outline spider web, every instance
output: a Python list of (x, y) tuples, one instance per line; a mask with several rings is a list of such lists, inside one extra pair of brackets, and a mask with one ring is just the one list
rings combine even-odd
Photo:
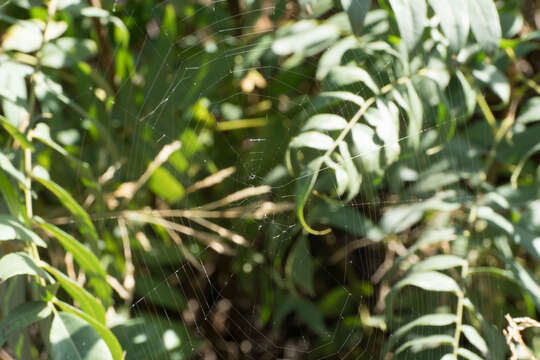
[[(184, 233), (174, 235), (156, 226), (134, 221), (123, 222), (118, 215), (92, 214), (92, 219), (102, 226), (114, 226), (116, 235), (131, 247), (129, 254), (135, 283), (134, 293), (125, 310), (115, 316), (143, 319), (140, 332), (132, 332), (132, 328), (120, 325), (114, 330), (118, 337), (135, 345), (139, 352), (127, 354), (128, 358), (164, 358), (162, 350), (169, 350), (167, 357), (178, 359), (199, 358), (210, 359), (335, 358), (344, 359), (375, 358), (384, 339), (376, 315), (360, 320), (363, 311), (380, 306), (376, 299), (386, 286), (382, 280), (389, 257), (389, 251), (383, 242), (376, 242), (339, 230), (327, 239), (309, 237), (310, 252), (323, 258), (316, 268), (315, 280), (345, 296), (323, 321), (325, 329), (314, 335), (315, 326), (293, 312), (277, 323), (275, 315), (268, 317), (268, 298), (274, 298), (274, 312), (287, 288), (274, 279), (267, 266), (275, 262), (278, 254), (288, 251), (300, 230), (293, 210), (263, 216), (259, 219), (233, 219), (224, 221), (222, 227), (247, 238), (244, 247), (222, 240), (235, 254), (220, 254), (214, 242), (206, 243)], [(235, 26), (235, 19), (285, 12), (270, 6), (253, 6), (234, 15), (224, 15), (226, 0), (217, 0), (210, 4), (189, 6), (193, 12), (177, 20), (178, 24), (194, 23), (201, 14), (215, 13), (215, 20), (199, 28), (184, 30), (175, 41), (164, 46), (159, 43), (160, 22), (168, 0), (152, 6), (148, 24), (135, 24), (143, 39), (135, 57), (135, 74), (149, 57), (157, 61), (154, 75), (145, 79), (147, 90), (137, 109), (128, 109), (115, 105), (116, 117), (124, 126), (133, 130), (128, 140), (127, 164), (113, 173), (111, 180), (121, 182), (134, 181), (147, 170), (148, 161), (156, 158), (163, 146), (174, 143), (185, 130), (190, 129), (199, 142), (209, 135), (204, 123), (171, 110), (177, 107), (182, 95), (195, 88), (191, 102), (181, 104), (181, 111), (186, 112), (195, 103), (208, 98), (210, 113), (217, 116), (223, 106), (245, 103), (247, 97), (255, 97), (257, 104), (269, 99), (274, 105), (263, 112), (265, 127), (211, 133), (216, 148), (225, 147), (227, 154), (215, 158), (203, 153), (192, 159), (208, 170), (234, 167), (235, 171), (218, 184), (231, 192), (270, 185), (270, 190), (263, 195), (277, 203), (295, 201), (294, 185), (300, 178), (285, 176), (276, 181), (271, 178), (269, 164), (283, 164), (288, 140), (298, 134), (301, 126), (275, 105), (287, 101), (293, 104), (305, 91), (288, 85), (278, 74), (280, 64), (242, 67), (235, 66), (235, 60), (261, 50), (258, 39), (273, 30), (257, 30), (255, 26)], [(381, 178), (365, 174), (360, 194), (350, 203), (338, 206), (350, 207), (370, 220), (378, 217), (377, 208), (419, 203), (427, 199), (394, 195), (391, 190), (401, 178), (393, 173)], [(269, 73), (264, 80), (268, 83), (280, 84), (289, 97), (285, 99), (278, 94), (239, 91), (230, 94), (223, 90), (231, 81), (240, 79), (251, 70)], [(210, 186), (174, 202), (174, 209), (204, 210), (205, 203), (217, 200)], [(403, 169), (421, 173), (434, 165), (431, 156), (418, 154)], [(201, 229), (201, 223), (190, 217), (172, 217), (169, 222), (191, 229)], [(418, 132), (423, 136), (450, 130), (450, 123), (444, 122), (426, 126)], [(229, 67), (223, 75), (201, 79), (200, 72), (223, 66)], [(138, 75), (131, 75), (117, 88), (115, 97), (132, 96), (126, 84)], [(267, 131), (274, 121), (285, 129), (280, 142)], [(225, 208), (245, 207), (254, 201), (250, 196), (227, 204)], [(335, 252), (321, 255), (317, 242), (331, 241)], [(130, 12), (129, 4), (114, 3), (113, 11)], [(316, 106), (309, 101), (296, 103), (307, 113)], [(343, 106), (339, 112), (347, 120), (353, 115), (349, 107)], [(289, 74), (310, 80), (310, 75), (290, 69)], [(458, 170), (459, 154), (453, 154), (451, 168)], [(188, 142), (181, 141), (181, 151), (195, 151)], [(316, 293), (308, 300), (315, 304), (323, 302)], [(200, 64), (200, 55), (206, 52), (211, 56)], [(419, 303), (414, 306), (421, 313), (426, 304)], [(307, 58), (302, 61), (316, 65), (317, 59)], [(435, 140), (431, 147), (443, 146), (442, 140)], [(400, 144), (408, 141), (409, 135), (398, 139)], [(235, 37), (240, 45), (228, 45)], [(155, 91), (166, 82), (165, 91)], [(388, 192), (383, 195), (378, 191), (382, 186)], [(329, 172), (330, 168), (321, 168), (321, 174)], [(186, 250), (194, 258), (186, 259)], [(81, 151), (85, 156), (83, 139)], [(375, 286), (368, 286), (375, 278)], [(233, 269), (226, 274), (224, 268)]]

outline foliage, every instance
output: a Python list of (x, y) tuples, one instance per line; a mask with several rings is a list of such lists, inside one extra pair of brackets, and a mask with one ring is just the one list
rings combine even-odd
[[(0, 6), (0, 98), (1, 102), (0, 207), (1, 344), (16, 358), (158, 358), (222, 357), (369, 358), (376, 356), (395, 358), (503, 359), (510, 353), (503, 336), (505, 313), (537, 319), (540, 307), (540, 165), (540, 91), (537, 61), (539, 32), (524, 24), (521, 1), (465, 0), (410, 0), (281, 1), (211, 2), (211, 6), (183, 1), (153, 2), (11, 0)], [(534, 328), (523, 338), (533, 353), (540, 350)], [(249, 163), (257, 153), (257, 168)]]

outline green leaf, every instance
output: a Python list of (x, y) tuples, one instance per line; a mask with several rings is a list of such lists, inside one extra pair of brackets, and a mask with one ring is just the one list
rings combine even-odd
[(326, 51), (324, 52), (319, 61), (316, 76), (317, 80), (321, 80), (325, 78), (329, 71), (334, 67), (340, 65), (341, 59), (347, 50), (351, 49), (358, 45), (358, 41), (356, 37), (350, 36), (345, 38), (338, 41), (333, 45)]
[(311, 21), (305, 20), (294, 24), (292, 33), (277, 39), (272, 45), (272, 51), (278, 55), (284, 56), (296, 53), (308, 56), (313, 55), (322, 50), (325, 50), (329, 45), (334, 43), (339, 37), (339, 29), (337, 26), (330, 24), (314, 25)]
[(540, 97), (533, 97), (528, 100), (525, 104), (521, 106), (518, 117), (517, 116), (516, 122), (520, 124), (526, 124), (538, 121), (540, 120)]
[(411, 266), (410, 271), (413, 272), (420, 272), (438, 270), (444, 270), (456, 267), (461, 267), (467, 264), (466, 260), (454, 255), (432, 255), (424, 260)]
[(446, 335), (431, 335), (427, 336), (408, 341), (399, 347), (396, 351), (395, 355), (397, 355), (411, 347), (432, 347), (439, 346), (445, 344), (449, 345), (453, 343), (453, 337)]
[(293, 248), (287, 260), (286, 271), (287, 276), (298, 286), (304, 289), (312, 296), (315, 294), (313, 281), (314, 273), (314, 261), (310, 253), (309, 244), (306, 236), (300, 236)]
[(87, 248), (73, 237), (56, 226), (48, 223), (38, 217), (34, 217), (34, 220), (44, 229), (56, 237), (62, 246), (67, 252), (71, 253), (76, 262), (85, 270), (87, 274), (99, 276), (105, 280), (107, 273), (103, 268), (98, 258)]
[(462, 331), (465, 336), (469, 342), (475, 346), (482, 354), (486, 355), (488, 352), (488, 347), (485, 341), (475, 328), (469, 325), (464, 324), (466, 325), (462, 325)]
[(501, 40), (502, 32), (497, 9), (493, 0), (472, 0), (467, 1), (469, 16), (471, 20), (471, 29), (478, 43), (487, 51), (491, 52), (498, 48)]
[(48, 274), (36, 264), (32, 258), (25, 253), (21, 252), (14, 252), (6, 255), (0, 259), (0, 281), (3, 282), (14, 276), (21, 275), (31, 275), (40, 277), (50, 281), (51, 283), (55, 281)]
[(457, 52), (465, 46), (469, 31), (469, 16), (466, 2), (469, 0), (428, 0), (429, 4), (434, 10), (440, 21), (443, 32), (449, 40), (450, 46), (454, 52)]
[[(0, 57), (0, 95), (3, 111), (5, 118), (0, 116), (1, 123), (14, 138), (18, 132), (16, 128), (23, 121), (28, 118), (28, 105), (27, 100), (28, 94), (26, 81), (26, 77), (30, 76), (34, 70), (31, 66), (13, 61)], [(3, 122), (6, 117), (8, 120), (7, 124), (15, 125), (15, 128), (6, 126)], [(24, 148), (28, 143), (24, 141), (24, 136), (22, 145)]]
[(488, 64), (489, 65), (484, 65), (479, 69), (475, 69), (472, 73), (474, 78), (477, 80), (483, 85), (488, 87), (502, 100), (504, 104), (508, 103), (510, 96), (510, 85), (508, 80), (506, 76), (494, 65)]
[(328, 150), (333, 144), (333, 139), (329, 136), (319, 132), (315, 131), (308, 131), (297, 136), (292, 139), (289, 146), (293, 148), (307, 147), (319, 150)]
[[(71, 314), (84, 320), (94, 328), (97, 333), (106, 344), (114, 360), (119, 360), (123, 359), (123, 355), (122, 348), (120, 344), (113, 333), (106, 327), (87, 314), (76, 308), (66, 303), (59, 300), (55, 300), (54, 303), (58, 306), (64, 311)], [(102, 357), (97, 357), (100, 359)]]
[(60, 312), (55, 314), (51, 325), (50, 336), (51, 351), (50, 355), (53, 360), (82, 359), (113, 359), (112, 355), (103, 339), (101, 338), (93, 327), (85, 321), (78, 317), (66, 312)]
[(152, 174), (149, 181), (149, 186), (152, 191), (156, 194), (165, 199), (170, 203), (173, 203), (183, 198), (185, 194), (185, 190), (182, 184), (176, 180), (176, 178), (167, 170), (163, 167), (158, 167)]
[(1, 124), (4, 128), (14, 139), (18, 141), (21, 146), (25, 149), (34, 150), (33, 146), (19, 130), (14, 126), (13, 126), (7, 118), (1, 115), (0, 116), (0, 122)]
[[(374, 124), (376, 134), (384, 143), (382, 150), (384, 154), (385, 165), (387, 166), (396, 161), (399, 157), (401, 149), (399, 143), (399, 111), (396, 105), (392, 102), (387, 102), (383, 100), (378, 100), (377, 103), (377, 111), (376, 109), (377, 118), (373, 120), (372, 114), (368, 112), (365, 116), (372, 126)], [(409, 125), (410, 130), (411, 125)]]
[(41, 51), (40, 63), (44, 66), (55, 68), (57, 69), (73, 65), (80, 61), (83, 61), (97, 53), (97, 47), (94, 41), (87, 39), (82, 39), (63, 37), (51, 42), (47, 42), (43, 47)]
[(354, 35), (360, 35), (362, 31), (363, 26), (366, 15), (371, 5), (371, 0), (341, 0), (341, 4), (343, 8), (347, 13)]
[(462, 357), (469, 360), (481, 360), (484, 359), (473, 352), (467, 349), (463, 348), (459, 348), (458, 350), (458, 354)]
[(5, 315), (0, 323), (0, 347), (4, 344), (10, 334), (15, 331), (25, 328), (32, 324), (48, 317), (52, 311), (52, 307), (48, 303), (39, 301), (32, 301), (28, 302), (25, 302), (11, 310)]
[[(331, 91), (339, 89), (349, 85), (357, 85), (361, 84), (365, 86), (374, 94), (378, 94), (380, 89), (367, 71), (357, 66), (337, 66), (330, 69), (323, 82), (323, 88)], [(358, 90), (355, 86), (355, 91), (359, 91)]]
[(22, 185), (25, 186), (25, 182), (26, 182), (24, 174), (22, 173), (14, 167), (10, 160), (6, 155), (1, 152), (0, 153), (0, 169), (1, 169), (5, 172), (10, 175), (15, 179)]
[(341, 130), (345, 128), (348, 122), (342, 117), (334, 114), (329, 113), (327, 114), (319, 114), (315, 115), (308, 119), (308, 120), (302, 129), (302, 131), (311, 130), (328, 131)]
[(406, 324), (393, 332), (388, 342), (385, 346), (386, 352), (392, 348), (397, 342), (400, 338), (409, 332), (414, 328), (420, 326), (447, 326), (453, 324), (457, 318), (455, 314), (428, 314), (420, 317)]
[(427, 8), (425, 0), (389, 0), (389, 2), (395, 15), (401, 37), (410, 53), (411, 53), (421, 40), (423, 35), (424, 29), (427, 23)]
[(2, 37), (2, 48), (7, 51), (12, 50), (28, 53), (36, 51), (41, 47), (43, 39), (41, 27), (44, 25), (37, 20), (33, 20), (29, 21), (20, 21), (8, 28)]
[(96, 246), (98, 237), (96, 230), (87, 213), (75, 200), (70, 193), (54, 182), (34, 174), (34, 179), (40, 183), (55, 195), (60, 201), (75, 217), (80, 227), (80, 232), (94, 242)]
[(355, 146), (355, 152), (353, 155), (356, 160), (361, 164), (363, 169), (368, 172), (381, 173), (381, 169), (379, 159), (381, 150), (381, 146), (375, 143), (374, 139), (375, 131), (370, 127), (364, 124), (355, 124), (351, 131), (353, 142)]
[(422, 102), (412, 83), (408, 81), (406, 85), (407, 90), (408, 110), (407, 108), (408, 118), (408, 123), (407, 130), (408, 142), (412, 149), (418, 150), (420, 143), (420, 135), (422, 131), (423, 117), (423, 107)]
[(12, 215), (17, 216), (21, 213), (21, 207), (19, 203), (17, 193), (9, 179), (5, 176), (3, 172), (0, 172), (0, 191), (2, 194), (10, 212)]
[(348, 181), (348, 195), (346, 199), (347, 202), (353, 199), (359, 192), (362, 181), (362, 177), (359, 173), (353, 161), (353, 159), (346, 142), (340, 142), (338, 146), (342, 159), (342, 165), (347, 173)]
[(11, 240), (15, 239), (34, 243), (39, 246), (47, 247), (47, 244), (36, 234), (30, 229), (20, 222), (13, 216), (1, 214), (0, 217), (0, 241), (5, 240)]
[(82, 310), (98, 322), (104, 325), (106, 324), (105, 310), (102, 304), (84, 288), (57, 269), (49, 265), (43, 265), (43, 268), (52, 274), (57, 280), (60, 285), (79, 305)]
[(366, 237), (373, 241), (381, 241), (384, 237), (384, 233), (366, 217), (360, 212), (353, 207), (345, 206), (340, 202), (318, 201), (311, 205), (308, 217), (312, 222), (317, 222), (337, 228), (359, 237)]
[(396, 283), (392, 291), (397, 291), (406, 286), (415, 286), (429, 291), (444, 292), (452, 292), (456, 294), (461, 292), (461, 291), (456, 281), (447, 275), (434, 271), (430, 271), (426, 272), (419, 272), (408, 275), (403, 279)]

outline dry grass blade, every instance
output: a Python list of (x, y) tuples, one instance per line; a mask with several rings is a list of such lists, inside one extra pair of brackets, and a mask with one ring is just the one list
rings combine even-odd
[(214, 210), (216, 211), (194, 209), (184, 210), (167, 209), (165, 210), (144, 210), (140, 212), (144, 214), (148, 213), (165, 217), (173, 217), (193, 219), (196, 218), (231, 218), (262, 219), (266, 216), (283, 212), (294, 210), (294, 204), (287, 202), (278, 203), (266, 202), (258, 202), (246, 206), (231, 208), (224, 210)]
[(113, 196), (116, 198), (124, 198), (128, 200), (132, 199), (134, 195), (148, 180), (154, 171), (160, 166), (167, 161), (168, 158), (176, 151), (180, 149), (181, 145), (180, 141), (175, 141), (171, 143), (166, 145), (165, 145), (154, 159), (148, 166), (146, 170), (136, 182), (127, 182), (122, 184), (114, 191)]
[(271, 192), (271, 187), (267, 185), (255, 187), (248, 187), (233, 193), (219, 200), (212, 202), (206, 204), (200, 207), (202, 209), (211, 210), (225, 206), (237, 201), (239, 201), (247, 198), (265, 194)]
[(235, 173), (236, 169), (235, 167), (230, 167), (221, 170), (197, 182), (190, 186), (186, 190), (186, 194), (188, 194), (204, 188), (207, 188), (222, 182), (222, 181), (230, 176)]
[(188, 261), (199, 270), (203, 270), (199, 262), (193, 255), (185, 246), (180, 236), (174, 231), (168, 228), (165, 228), (171, 238), (180, 249)]
[(132, 259), (131, 247), (127, 228), (126, 223), (124, 218), (120, 217), (118, 219), (118, 223), (122, 239), (124, 251), (125, 267), (125, 272), (123, 284), (124, 289), (128, 292), (129, 296), (126, 300), (130, 301), (133, 297), (133, 295), (135, 284), (134, 274), (135, 270)]
[(527, 355), (529, 360), (535, 360), (537, 359), (526, 345), (522, 337), (521, 332), (526, 329), (531, 327), (540, 328), (540, 322), (533, 319), (527, 317), (513, 318), (508, 314), (504, 315), (508, 322), (507, 328), (503, 330), (503, 334), (505, 335), (507, 343), (512, 353), (511, 360), (519, 360), (518, 351), (518, 344)]
[(202, 226), (203, 226), (216, 233), (223, 238), (228, 239), (239, 245), (247, 246), (247, 242), (244, 237), (225, 228), (221, 226), (211, 222), (203, 218), (193, 217), (195, 218), (191, 218), (192, 221), (197, 223)]
[(173, 230), (189, 236), (191, 236), (201, 241), (217, 252), (220, 253), (232, 254), (233, 252), (231, 248), (221, 242), (221, 238), (219, 236), (205, 232), (196, 230), (186, 226), (172, 222), (158, 216), (154, 213), (145, 213), (132, 211), (128, 211), (124, 213), (128, 220), (149, 223), (161, 226), (167, 229)]

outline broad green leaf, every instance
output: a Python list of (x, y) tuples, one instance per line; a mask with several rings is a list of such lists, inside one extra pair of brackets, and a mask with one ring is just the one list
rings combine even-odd
[(518, 186), (517, 181), (521, 172), (527, 161), (532, 155), (540, 151), (540, 142), (539, 142), (529, 150), (525, 153), (513, 171), (511, 177), (511, 182), (515, 188), (516, 187)]
[(368, 172), (381, 173), (380, 158), (381, 146), (374, 142), (375, 131), (370, 127), (364, 124), (355, 124), (351, 131), (352, 137), (355, 147), (355, 152), (353, 155), (357, 162), (361, 164), (363, 169)]
[(88, 214), (76, 201), (69, 192), (54, 182), (43, 177), (34, 175), (34, 179), (45, 187), (55, 195), (60, 201), (75, 217), (79, 224), (81, 233), (89, 238), (96, 245), (98, 237), (96, 230)]
[[(123, 355), (122, 348), (115, 336), (107, 327), (103, 325), (87, 314), (76, 308), (66, 303), (59, 300), (55, 300), (54, 303), (58, 306), (65, 312), (75, 316), (85, 321), (90, 324), (97, 333), (106, 344), (108, 348), (110, 354), (112, 354), (112, 359), (117, 360), (123, 359)], [(102, 357), (97, 357), (100, 359)]]
[(297, 136), (293, 138), (289, 144), (290, 147), (295, 148), (306, 147), (315, 149), (320, 150), (328, 150), (333, 144), (334, 140), (329, 136), (319, 132), (315, 131), (308, 131)]
[(395, 284), (392, 291), (397, 291), (406, 286), (415, 286), (429, 291), (446, 292), (460, 293), (461, 291), (456, 281), (447, 275), (434, 271), (424, 272), (412, 273)]
[(483, 85), (488, 87), (502, 100), (504, 104), (508, 103), (510, 96), (510, 85), (508, 80), (506, 76), (494, 65), (488, 64), (489, 65), (484, 65), (479, 69), (475, 69), (472, 73), (474, 78), (475, 78)]
[(84, 288), (57, 269), (49, 265), (43, 265), (43, 268), (53, 275), (61, 286), (78, 304), (82, 310), (94, 319), (105, 326), (106, 323), (105, 310), (102, 304)]
[(1, 115), (0, 116), (0, 122), (1, 124), (8, 133), (25, 149), (34, 150), (33, 146), (19, 130), (14, 126), (13, 126), (7, 118)]
[(409, 348), (414, 346), (423, 347), (427, 346), (432, 347), (439, 346), (445, 344), (449, 345), (453, 343), (453, 337), (448, 335), (431, 335), (423, 337), (417, 338), (413, 340), (408, 341), (399, 347), (396, 351), (395, 356), (401, 353)]
[(11, 240), (16, 239), (28, 242), (32, 242), (39, 246), (47, 247), (47, 244), (36, 234), (32, 230), (28, 228), (14, 217), (9, 215), (2, 214), (0, 217), (0, 241), (5, 240)]
[(154, 193), (167, 200), (168, 202), (173, 203), (183, 198), (185, 194), (185, 190), (182, 184), (167, 170), (163, 167), (159, 167), (153, 172), (151, 176), (148, 184), (150, 188)]
[(510, 270), (514, 277), (515, 281), (519, 284), (522, 289), (530, 295), (537, 309), (540, 309), (540, 285), (536, 279), (530, 273), (527, 269), (526, 269), (517, 261), (515, 256), (514, 256), (506, 238), (502, 236), (495, 239), (495, 244), (498, 249), (501, 256), (505, 263), (506, 267)]
[(481, 360), (486, 359), (479, 356), (473, 352), (467, 349), (463, 348), (459, 348), (458, 350), (458, 354), (462, 357), (469, 360)]
[(482, 354), (486, 355), (488, 352), (488, 347), (485, 341), (475, 328), (469, 325), (465, 324), (463, 325), (462, 326), (462, 331), (465, 336), (469, 342), (475, 346)]
[(322, 201), (316, 201), (310, 208), (308, 216), (308, 219), (314, 222), (319, 222), (323, 224), (338, 228), (351, 234), (360, 237), (366, 237), (373, 241), (381, 241), (384, 237), (384, 233), (366, 217), (360, 212), (353, 207), (347, 206), (343, 206), (343, 204), (338, 202)]
[[(6, 123), (2, 124), (14, 138), (18, 132), (16, 129), (20, 124), (28, 118), (28, 111), (29, 107), (27, 101), (28, 94), (26, 78), (32, 74), (34, 70), (31, 66), (17, 62), (8, 60), (0, 56), (0, 95), (4, 116), (8, 119), (7, 123), (15, 126), (15, 128), (6, 127)], [(24, 148), (28, 144), (23, 139), (21, 143)], [(0, 121), (3, 123), (4, 117), (0, 116)]]
[(434, 10), (440, 20), (442, 29), (449, 41), (450, 45), (455, 53), (465, 46), (469, 31), (469, 16), (466, 2), (469, 0), (428, 0), (429, 4)]
[(345, 38), (338, 41), (333, 45), (325, 52), (324, 52), (319, 61), (316, 76), (317, 80), (322, 80), (328, 73), (333, 67), (340, 65), (341, 59), (347, 50), (351, 49), (358, 45), (358, 41), (356, 37), (350, 36)]
[(371, 0), (341, 0), (341, 4), (343, 8), (347, 13), (354, 35), (360, 35), (364, 24), (365, 17), (371, 5)]
[(0, 347), (4, 344), (10, 334), (15, 331), (25, 328), (36, 322), (46, 318), (52, 313), (52, 306), (46, 302), (36, 301), (28, 301), (30, 302), (25, 302), (11, 310), (6, 314), (0, 322)]
[(298, 286), (304, 289), (312, 296), (315, 294), (313, 281), (314, 275), (314, 261), (310, 253), (309, 244), (306, 236), (300, 236), (296, 242), (287, 260), (286, 271), (287, 276)]
[(427, 8), (425, 0), (389, 0), (389, 2), (395, 15), (401, 38), (404, 41), (409, 52), (413, 51), (421, 40), (423, 35), (424, 29), (427, 23)]
[(472, 32), (478, 43), (487, 51), (491, 52), (498, 48), (501, 40), (502, 32), (497, 9), (493, 0), (468, 0), (467, 2), (469, 15)]
[(377, 100), (377, 118), (372, 121), (368, 118), (368, 113), (366, 113), (366, 118), (371, 124), (375, 126), (375, 130), (376, 134), (384, 143), (382, 150), (384, 154), (385, 165), (387, 166), (398, 160), (401, 151), (399, 143), (399, 111), (396, 105), (392, 102), (388, 102), (381, 100)]
[(357, 85), (361, 84), (365, 86), (374, 94), (378, 94), (380, 89), (367, 71), (357, 66), (337, 66), (330, 69), (323, 81), (323, 88), (330, 90), (337, 90), (346, 86), (355, 84)]
[[(330, 24), (324, 24), (300, 30), (287, 36), (276, 39), (272, 45), (272, 50), (277, 54), (282, 56), (289, 55), (296, 53), (309, 56), (313, 55), (322, 50), (326, 49), (329, 45), (334, 43), (339, 37), (339, 29), (337, 26)], [(300, 23), (295, 24), (299, 27)]]
[(336, 194), (341, 198), (347, 189), (349, 180), (347, 173), (343, 167), (339, 164), (335, 162), (330, 158), (327, 158), (325, 163), (329, 168), (333, 170), (335, 177), (335, 186)]
[(19, 203), (17, 193), (15, 189), (9, 179), (5, 176), (3, 172), (0, 172), (0, 190), (10, 212), (14, 216), (18, 216), (21, 212), (21, 207)]
[(14, 50), (26, 53), (34, 52), (40, 49), (43, 39), (41, 27), (45, 25), (37, 20), (32, 20), (30, 21), (20, 21), (8, 28), (2, 37), (2, 46), (3, 50)]
[(521, 106), (518, 117), (517, 116), (516, 122), (520, 124), (526, 124), (538, 121), (540, 120), (540, 97), (534, 97), (529, 99), (525, 104)]
[(56, 237), (62, 246), (67, 252), (71, 253), (76, 262), (89, 274), (101, 277), (105, 279), (107, 274), (103, 268), (98, 258), (87, 248), (73, 237), (56, 226), (48, 223), (38, 217), (34, 217), (34, 220), (44, 229)]
[(52, 321), (49, 340), (51, 345), (51, 351), (50, 355), (52, 360), (85, 359), (113, 359), (107, 345), (92, 326), (82, 319), (76, 316), (66, 312), (57, 312)]
[(53, 280), (50, 275), (37, 265), (31, 257), (25, 253), (21, 252), (16, 252), (14, 253), (10, 253), (4, 256), (0, 260), (0, 282), (3, 282), (14, 276), (23, 275), (31, 275), (40, 277), (50, 281), (52, 284)]
[(79, 61), (83, 61), (97, 53), (97, 46), (94, 41), (87, 39), (82, 39), (63, 37), (51, 42), (46, 43), (43, 47), (41, 51), (40, 63), (44, 66), (55, 68), (57, 69), (73, 65)]
[(299, 316), (308, 327), (317, 334), (322, 337), (329, 337), (330, 335), (327, 330), (324, 321), (324, 319), (321, 314), (317, 307), (310, 301), (304, 299), (300, 299), (295, 305), (295, 309)]
[(340, 142), (338, 146), (342, 159), (342, 165), (344, 169), (347, 173), (348, 181), (348, 194), (346, 200), (347, 202), (353, 199), (359, 192), (362, 181), (362, 177), (359, 173), (353, 161), (353, 159), (346, 142)]
[(329, 113), (327, 114), (319, 114), (315, 115), (308, 119), (308, 120), (302, 129), (302, 131), (311, 130), (328, 131), (341, 130), (345, 128), (348, 122), (342, 117), (334, 114)]
[(410, 269), (411, 272), (420, 272), (438, 270), (444, 270), (456, 267), (460, 267), (467, 264), (466, 260), (454, 255), (433, 255), (418, 263), (413, 265)]
[(423, 119), (423, 107), (422, 102), (412, 83), (408, 81), (406, 85), (407, 91), (408, 108), (407, 110), (408, 116), (408, 120), (407, 133), (409, 146), (416, 150), (418, 150), (420, 143), (420, 136), (422, 131)]
[(382, 227), (386, 233), (399, 233), (409, 228), (415, 224), (422, 219), (424, 212), (423, 208), (416, 204), (414, 205), (402, 205), (391, 207), (384, 213), (380, 223)]
[(414, 328), (420, 326), (447, 326), (455, 323), (457, 318), (455, 314), (444, 314), (430, 314), (424, 315), (404, 325), (392, 333), (385, 347), (388, 351), (396, 344), (399, 339), (409, 332)]
[(25, 186), (25, 177), (23, 173), (22, 173), (14, 167), (10, 160), (6, 155), (1, 152), (0, 153), (0, 169), (4, 171), (6, 173), (10, 175), (15, 179), (22, 185)]

